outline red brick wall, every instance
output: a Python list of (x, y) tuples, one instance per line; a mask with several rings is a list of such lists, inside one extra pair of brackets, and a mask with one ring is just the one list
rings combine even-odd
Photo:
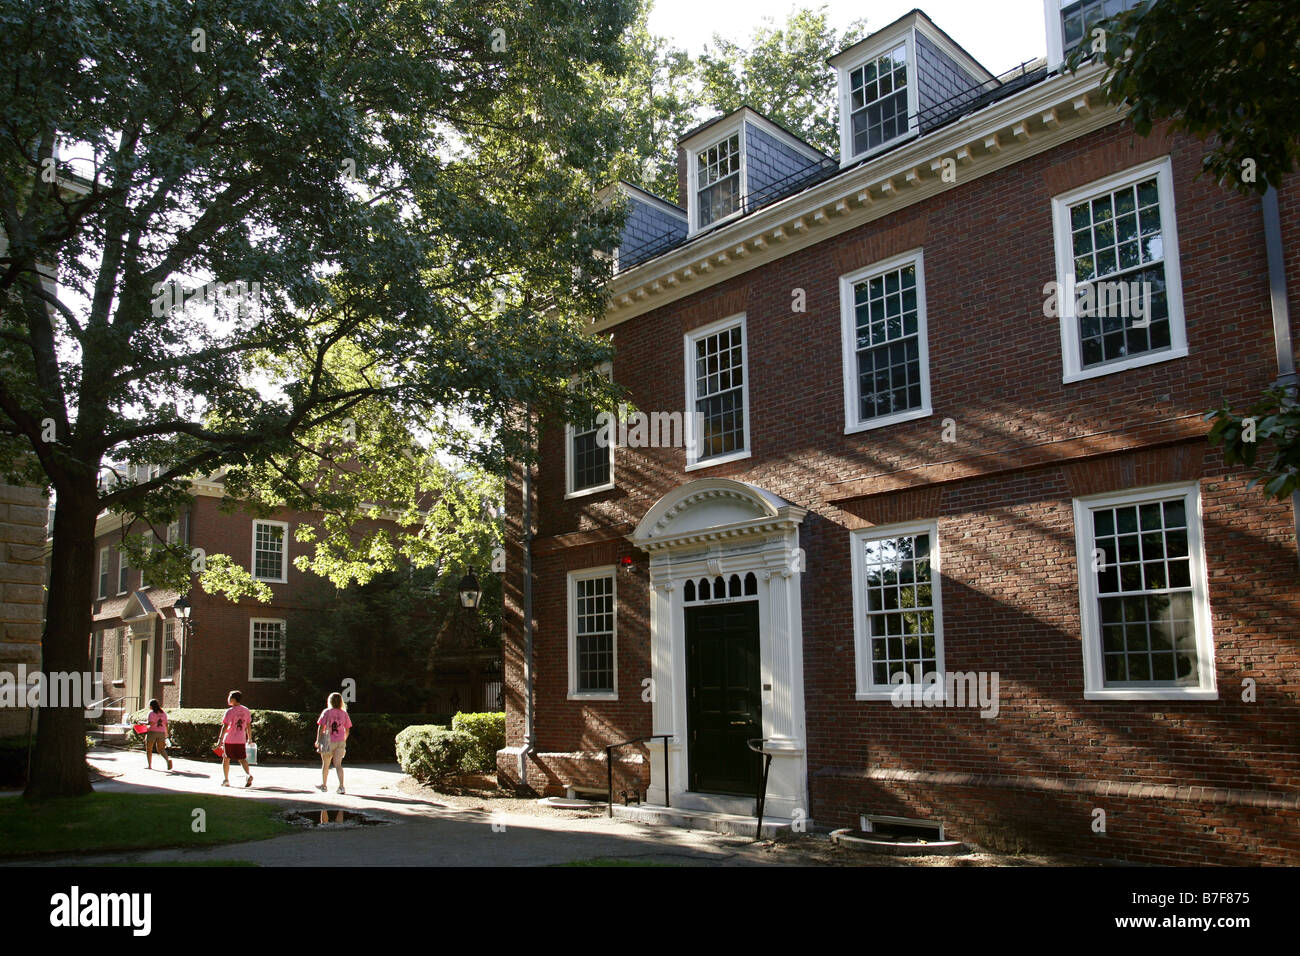
[[(682, 334), (716, 319), (746, 311), (751, 458), (687, 474), (681, 449), (617, 449), (614, 490), (565, 502), (563, 431), (546, 432), (537, 479), (535, 567), (537, 750), (549, 753), (593, 751), (608, 740), (650, 732), (650, 709), (637, 692), (650, 667), (644, 555), (635, 587), (619, 574), (619, 701), (606, 703), (567, 701), (566, 572), (632, 553), (622, 538), (662, 494), (692, 477), (729, 476), (752, 482), (810, 509), (799, 536), (808, 558), (803, 587), (804, 660), (812, 816), (821, 824), (845, 825), (867, 810), (943, 818), (957, 837), (991, 840), (1130, 859), (1300, 861), (1294, 840), (1300, 761), (1294, 730), (1300, 698), (1300, 579), (1290, 505), (1270, 504), (1223, 471), (1220, 452), (1205, 447), (1201, 414), (1227, 400), (1240, 407), (1276, 377), (1260, 205), (1199, 177), (1201, 144), (1160, 131), (1143, 140), (1117, 124), (726, 281), (614, 328), (614, 376), (643, 411), (682, 409)], [(1084, 701), (1072, 497), (1181, 479), (1200, 479), (1220, 699), (1209, 702)], [(1189, 356), (1063, 385), (1059, 322), (1043, 316), (1043, 284), (1055, 278), (1052, 196), (1171, 152)], [(915, 518), (938, 518), (943, 575), (946, 668), (1000, 671), (1003, 714), (989, 722), (973, 711), (904, 709), (855, 699), (849, 530)], [(932, 417), (845, 436), (838, 276), (919, 246), (924, 246)], [(523, 739), (518, 527), (508, 549), (507, 703), (509, 743)], [(1293, 177), (1280, 190), (1293, 301), (1300, 282), (1300, 192)], [(1037, 780), (1096, 782), (1189, 788), (1181, 796), (1044, 791)], [(890, 770), (1019, 779), (1020, 787), (886, 780)], [(572, 535), (604, 529), (616, 542), (564, 547)], [(1108, 810), (1108, 836), (1091, 832), (1094, 807)], [(1258, 703), (1241, 702), (1245, 677), (1258, 681)], [(807, 313), (790, 311), (794, 288), (807, 290)], [(554, 788), (565, 771), (551, 767), (535, 779)], [(517, 482), (506, 502), (513, 521), (521, 514)], [(945, 417), (956, 422), (956, 443), (940, 441)]]

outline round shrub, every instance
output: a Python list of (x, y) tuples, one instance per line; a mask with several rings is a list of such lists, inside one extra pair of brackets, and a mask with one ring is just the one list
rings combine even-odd
[(427, 782), (461, 772), (461, 766), (466, 754), (474, 745), (474, 738), (466, 732), (433, 725), (418, 725), (405, 728), (396, 737), (396, 750), (399, 765), (404, 772), (420, 782)]

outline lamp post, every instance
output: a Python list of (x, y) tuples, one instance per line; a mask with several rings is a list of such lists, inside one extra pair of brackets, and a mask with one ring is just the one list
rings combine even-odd
[(482, 595), (482, 590), (472, 568), (461, 580), (458, 589), (461, 606), (474, 611), (478, 608)]
[(178, 691), (177, 708), (181, 709), (183, 705), (183, 686), (185, 667), (185, 662), (190, 637), (193, 631), (193, 623), (191, 619), (192, 606), (185, 595), (181, 595), (173, 604), (173, 609), (181, 623), (182, 636), (181, 641), (180, 672), (178, 680)]

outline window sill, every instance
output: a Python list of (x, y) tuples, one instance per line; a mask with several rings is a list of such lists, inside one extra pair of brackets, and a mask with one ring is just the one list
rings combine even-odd
[(1143, 355), (1138, 357), (1091, 368), (1081, 371), (1067, 371), (1062, 380), (1066, 384), (1095, 378), (1131, 369), (1148, 366), (1186, 357), (1188, 353), (1186, 346)]
[(747, 449), (742, 451), (734, 452), (688, 463), (684, 470), (688, 472), (735, 461), (743, 460), (752, 457), (752, 452)]
[(616, 692), (571, 692), (567, 696), (568, 701), (618, 701), (618, 696)]
[(1148, 687), (1131, 689), (1111, 688), (1085, 690), (1084, 695), (1085, 700), (1146, 701), (1211, 700), (1219, 700), (1217, 689), (1195, 688), (1171, 688)]
[(603, 485), (586, 488), (576, 491), (570, 491), (565, 493), (564, 500), (569, 500), (584, 497), (603, 492), (613, 490), (616, 485), (612, 482)]
[(248, 679), (250, 683), (269, 683), (282, 682), (286, 679), (284, 677), (274, 678), (263, 678), (249, 677)]
[[(919, 136), (919, 127), (913, 126), (908, 132), (895, 137), (875, 147), (849, 157), (841, 162), (841, 169), (845, 168), (877, 155)], [(917, 117), (911, 116), (908, 121), (915, 122)]]
[(158, 683), (165, 684), (174, 684), (174, 678), (160, 678)]
[(844, 434), (854, 434), (909, 421), (932, 416), (934, 411), (928, 405), (921, 408), (902, 412), (864, 422), (846, 424)]
[(287, 583), (287, 578), (266, 578), (253, 576), (253, 580), (262, 583), (274, 584), (277, 583)]

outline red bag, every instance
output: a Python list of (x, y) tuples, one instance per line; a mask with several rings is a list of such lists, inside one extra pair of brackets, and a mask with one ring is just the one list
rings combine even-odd
[(133, 729), (135, 733), (143, 735), (148, 731), (148, 724), (137, 724), (139, 723), (133, 725)]
[(213, 752), (216, 757), (220, 758), (224, 758), (224, 749), (222, 745), (218, 745), (213, 748)]

